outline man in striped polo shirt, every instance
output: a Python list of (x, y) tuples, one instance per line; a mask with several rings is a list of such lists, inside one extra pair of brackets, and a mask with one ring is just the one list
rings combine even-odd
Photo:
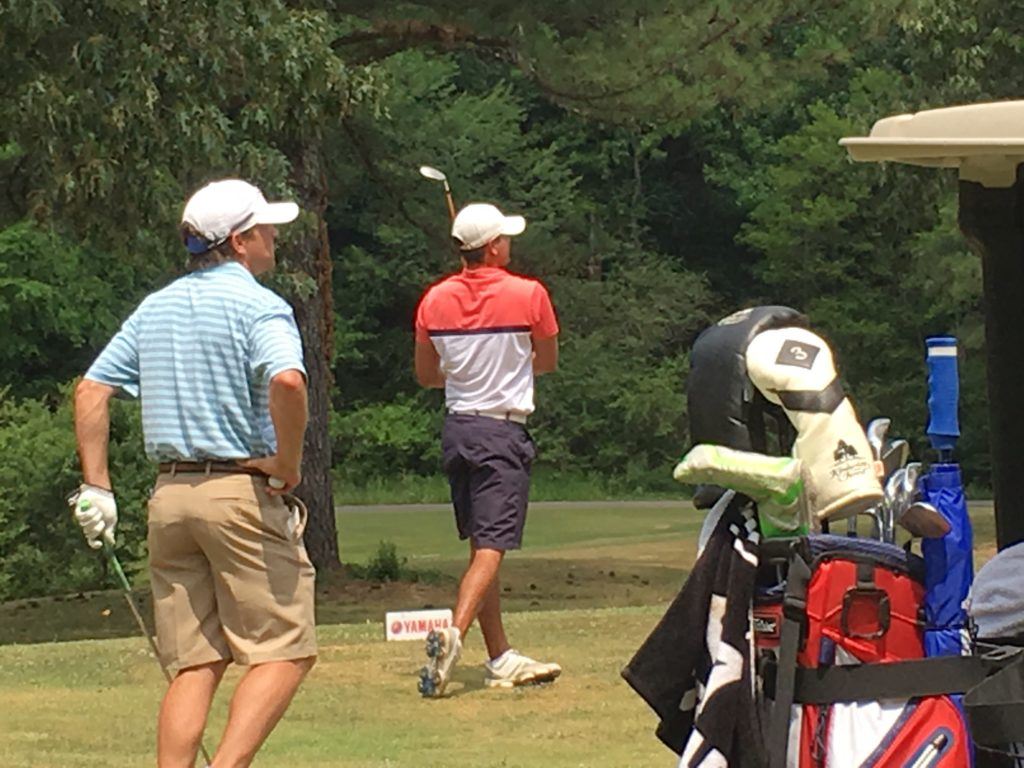
[(511, 274), (506, 268), (510, 260), (510, 238), (525, 230), (524, 217), (503, 215), (494, 205), (477, 203), (464, 207), (453, 221), (452, 234), (462, 257), (463, 270), (430, 287), (420, 302), (416, 318), (415, 370), (420, 385), (445, 389), (447, 414), (442, 435), (443, 465), (449, 479), (459, 537), (469, 539), (470, 561), (461, 581), (451, 628), (432, 633), (427, 642), (428, 665), (422, 670), (419, 689), (424, 696), (442, 696), (461, 651), (462, 641), (474, 619), (478, 619), (490, 659), (485, 665), (485, 684), (496, 688), (553, 680), (562, 672), (558, 664), (537, 662), (511, 648), (503, 626), (500, 605), (499, 569), (505, 552), (521, 546), (528, 500), (530, 467), (536, 451), (525, 425), (534, 408), (534, 375), (556, 370), (558, 326), (547, 290), (539, 281)]
[(181, 232), (189, 255), (186, 275), (147, 297), (126, 321), (86, 373), (75, 393), (75, 426), (84, 480), (73, 506), (90, 546), (113, 544), (117, 513), (108, 466), (109, 400), (118, 393), (141, 398), (146, 456), (159, 463), (160, 473), (149, 504), (148, 543), (158, 645), (162, 663), (173, 677), (159, 714), (157, 748), (159, 768), (193, 767), (214, 692), (231, 660), (249, 667), (233, 695), (227, 726), (213, 760), (214, 767), (247, 766), (286, 709), (317, 655), (313, 609), (314, 570), (302, 543), (304, 508), (287, 505), (280, 495), (300, 484), (303, 437), (307, 418), (305, 371), (300, 339), (289, 304), (254, 279), (274, 267), (275, 225), (293, 221), (299, 213), (295, 203), (268, 203), (257, 188), (241, 180), (224, 180), (204, 186), (187, 202)]

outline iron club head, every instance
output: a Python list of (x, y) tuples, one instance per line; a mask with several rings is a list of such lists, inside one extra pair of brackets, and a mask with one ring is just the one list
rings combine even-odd
[(904, 492), (907, 498), (912, 501), (917, 489), (917, 485), (922, 467), (922, 462), (911, 462), (905, 466), (904, 479)]
[(897, 469), (906, 465), (909, 458), (910, 450), (909, 443), (903, 439), (895, 439), (886, 446), (882, 453), (881, 458), (884, 468), (885, 476), (888, 477)]
[(437, 181), (446, 181), (447, 179), (446, 175), (441, 171), (431, 166), (424, 165), (419, 167), (419, 173), (426, 178)]
[(898, 468), (886, 481), (884, 490), (885, 494), (883, 513), (884, 524), (881, 533), (882, 540), (894, 544), (895, 534), (895, 520), (897, 516), (897, 511), (904, 503), (903, 493), (905, 474), (905, 468)]
[(869, 423), (866, 430), (866, 434), (869, 444), (872, 449), (875, 460), (880, 460), (887, 433), (892, 421), (887, 418), (876, 418)]

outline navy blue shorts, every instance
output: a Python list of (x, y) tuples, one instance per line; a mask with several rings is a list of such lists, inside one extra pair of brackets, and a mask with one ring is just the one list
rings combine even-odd
[(511, 421), (499, 420), (484, 416), (449, 414), (445, 420), (442, 435), (443, 468), (448, 476), (460, 540), (469, 538), (476, 547), (503, 550), (518, 549), (521, 545), (528, 501), (530, 468), (536, 453), (534, 443), (525, 426)]

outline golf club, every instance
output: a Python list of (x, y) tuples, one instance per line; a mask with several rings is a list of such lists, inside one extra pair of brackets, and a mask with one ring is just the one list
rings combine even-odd
[(917, 492), (917, 484), (922, 466), (921, 462), (912, 462), (902, 469), (900, 486), (897, 490), (898, 503), (893, 506), (890, 512), (889, 533), (891, 543), (895, 543), (895, 524), (902, 519), (915, 500)]
[(904, 468), (898, 468), (887, 480), (885, 486), (885, 506), (880, 540), (894, 543), (894, 527), (893, 522), (895, 510), (902, 502), (902, 498), (904, 479), (906, 473)]
[[(139, 629), (146, 638), (166, 680), (169, 684), (174, 680), (164, 666), (160, 658), (159, 651), (154, 638), (149, 632), (139, 609), (132, 595), (131, 586), (112, 547), (108, 542), (104, 541), (103, 552), (115, 573), (120, 584), (123, 595), (136, 622)], [(200, 750), (207, 768), (211, 765), (212, 760), (204, 744), (200, 741)]]
[[(880, 461), (883, 447), (885, 443), (886, 435), (891, 424), (891, 420), (885, 417), (873, 419), (866, 428), (866, 434), (875, 462)], [(847, 535), (853, 537), (857, 536), (857, 516), (852, 516), (848, 519), (847, 530)], [(877, 528), (881, 507), (876, 507), (871, 512)], [(878, 533), (873, 529), (873, 536)]]
[(430, 166), (424, 165), (419, 167), (419, 173), (424, 177), (431, 180), (442, 182), (449, 214), (451, 220), (454, 220), (456, 213), (455, 205), (446, 175), (442, 171)]
[(885, 444), (887, 432), (891, 424), (891, 420), (887, 418), (876, 418), (869, 423), (866, 430), (866, 435), (874, 456), (874, 460), (881, 460), (883, 448)]
[(886, 477), (898, 468), (905, 465), (909, 458), (910, 448), (909, 443), (903, 439), (895, 439), (884, 449), (880, 458), (883, 464)]
[(924, 501), (916, 501), (901, 515), (897, 522), (914, 537), (927, 538), (941, 538), (951, 531), (951, 525), (934, 506)]

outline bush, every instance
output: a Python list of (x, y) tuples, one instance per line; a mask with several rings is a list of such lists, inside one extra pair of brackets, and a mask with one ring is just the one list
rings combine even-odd
[[(0, 600), (99, 588), (114, 583), (107, 578), (105, 558), (88, 548), (67, 506), (66, 497), (82, 482), (76, 454), (71, 411), (70, 386), (64, 387), (55, 407), (41, 400), (16, 400), (0, 390), (0, 475)], [(112, 406), (110, 457), (119, 509), (118, 555), (128, 572), (139, 570), (145, 559), (146, 499), (156, 470), (143, 457), (138, 408), (120, 402)]]
[(333, 414), (330, 427), (332, 444), (333, 461), (338, 479), (361, 486), (371, 479), (379, 478), (390, 479), (399, 474), (414, 474), (427, 475), (436, 473), (440, 467), (440, 441), (441, 415), (438, 409), (423, 405), (414, 398), (400, 398), (394, 401), (367, 405), (353, 411)]
[(385, 582), (392, 581), (397, 581), (401, 579), (405, 570), (407, 558), (399, 558), (396, 545), (390, 541), (383, 540), (379, 542), (377, 551), (367, 564), (364, 577), (369, 580)]

